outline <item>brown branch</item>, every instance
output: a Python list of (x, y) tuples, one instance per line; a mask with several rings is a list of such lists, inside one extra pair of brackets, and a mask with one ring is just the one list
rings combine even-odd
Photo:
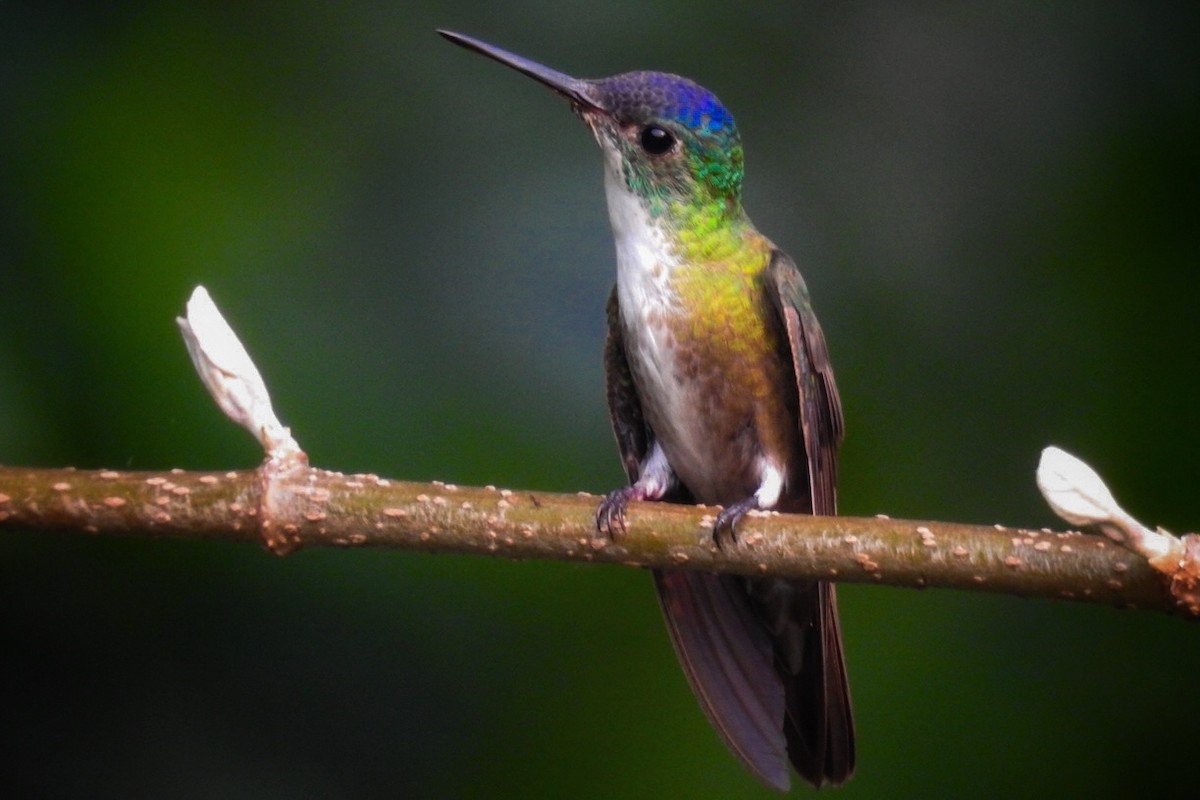
[(873, 518), (818, 518), (794, 515), (750, 515), (739, 524), (739, 545), (718, 550), (711, 542), (712, 508), (643, 503), (630, 506), (627, 531), (614, 542), (597, 534), (594, 521), (597, 497), (395, 481), (371, 475), (348, 475), (307, 467), (302, 458), (285, 464), (267, 462), (261, 469), (229, 472), (135, 472), (0, 468), (0, 530), (70, 531), (109, 535), (258, 542), (281, 556), (303, 547), (384, 547), (422, 551), (623, 564), (627, 566), (699, 570), (890, 585), (913, 588), (938, 587), (1068, 599), (1196, 616), (1195, 609), (1174, 601), (1166, 580), (1145, 559), (1098, 535)]
[(567, 495), (394, 481), (371, 475), (345, 475), (309, 467), (306, 454), (275, 415), (263, 379), (233, 331), (202, 288), (197, 288), (179, 325), (198, 374), (221, 409), (260, 441), (268, 457), (258, 470), (222, 472), (130, 472), (0, 467), (0, 531), (32, 530), (259, 542), (280, 556), (302, 547), (388, 547), (424, 551), (614, 563), (647, 568), (691, 569), (735, 574), (884, 584), (913, 588), (940, 587), (1070, 599), (1200, 616), (1200, 538), (1149, 530), (1120, 509), (1097, 474), (1080, 461), (1055, 448), (1046, 449), (1037, 479), (1045, 497), (1065, 520), (1099, 529), (1105, 536), (877, 518), (819, 517), (753, 513), (739, 523), (737, 546), (715, 547), (711, 533), (714, 509), (654, 503), (632, 504), (625, 532), (614, 541), (597, 533), (594, 516), (599, 498), (587, 494)]

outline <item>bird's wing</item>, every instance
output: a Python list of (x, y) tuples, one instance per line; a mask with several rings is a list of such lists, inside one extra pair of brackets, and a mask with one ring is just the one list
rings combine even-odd
[(641, 463), (650, 450), (651, 434), (644, 420), (640, 403), (626, 354), (616, 286), (614, 287), (607, 303), (607, 334), (604, 351), (604, 362), (606, 385), (606, 396), (612, 428), (616, 439), (624, 470), (630, 483), (636, 482), (639, 476)]
[(837, 452), (844, 434), (843, 413), (824, 336), (811, 305), (803, 278), (791, 258), (781, 251), (775, 249), (768, 270), (767, 291), (785, 327), (799, 396), (800, 428), (807, 459), (813, 513), (817, 515), (834, 515), (836, 511)]
[[(852, 774), (855, 760), (854, 726), (836, 600), (834, 584), (776, 580), (748, 582), (751, 593), (774, 642), (780, 670), (794, 677), (787, 686), (787, 734), (789, 754), (798, 771), (816, 785), (842, 783)], [(767, 289), (786, 332), (798, 392), (799, 426), (806, 453), (812, 514), (829, 516), (836, 513), (837, 451), (844, 434), (843, 413), (823, 332), (813, 312), (805, 283), (793, 261), (783, 252), (775, 249), (767, 274)]]

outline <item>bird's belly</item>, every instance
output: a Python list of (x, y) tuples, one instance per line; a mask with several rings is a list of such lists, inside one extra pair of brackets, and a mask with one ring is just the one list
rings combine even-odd
[(766, 451), (760, 428), (764, 416), (786, 415), (784, 408), (772, 408), (777, 398), (765, 397), (758, 384), (762, 382), (761, 366), (751, 364), (745, 353), (722, 351), (720, 341), (681, 341), (678, 329), (664, 323), (641, 326), (638, 332), (626, 330), (630, 367), (646, 419), (676, 475), (699, 503), (728, 504), (745, 499), (755, 492), (761, 483)]

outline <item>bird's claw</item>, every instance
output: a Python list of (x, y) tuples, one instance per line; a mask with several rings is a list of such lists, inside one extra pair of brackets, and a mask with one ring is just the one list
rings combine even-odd
[(750, 511), (758, 508), (758, 502), (756, 497), (752, 496), (746, 499), (726, 507), (719, 512), (714, 523), (712, 536), (714, 543), (718, 549), (724, 549), (726, 543), (736, 546), (737, 542), (736, 527), (737, 523)]
[(597, 508), (595, 519), (597, 531), (611, 540), (615, 539), (617, 534), (626, 532), (625, 511), (630, 501), (644, 499), (644, 493), (635, 485), (621, 488), (608, 493)]

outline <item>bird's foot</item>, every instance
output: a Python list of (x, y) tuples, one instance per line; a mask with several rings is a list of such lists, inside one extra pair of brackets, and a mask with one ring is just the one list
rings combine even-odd
[(609, 492), (598, 506), (595, 517), (597, 531), (611, 540), (615, 540), (617, 533), (624, 533), (626, 529), (625, 516), (626, 508), (631, 501), (638, 501), (647, 499), (647, 493), (643, 487), (636, 484)]
[(743, 500), (723, 508), (717, 516), (713, 528), (713, 541), (719, 549), (723, 549), (727, 541), (731, 545), (737, 545), (736, 525), (748, 512), (759, 508), (759, 502), (757, 497), (753, 495)]

